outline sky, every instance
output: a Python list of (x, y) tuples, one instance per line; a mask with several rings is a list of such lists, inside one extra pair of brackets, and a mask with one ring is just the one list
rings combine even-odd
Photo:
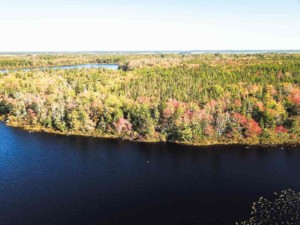
[(153, 0), (25, 0), (0, 0), (0, 52), (23, 51), (135, 51), (158, 50), (291, 50), (300, 49), (300, 0)]

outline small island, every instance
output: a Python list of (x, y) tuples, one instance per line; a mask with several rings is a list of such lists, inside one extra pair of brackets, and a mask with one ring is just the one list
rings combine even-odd
[[(21, 127), (28, 130), (48, 132), (57, 134), (120, 138), (137, 141), (152, 142), (172, 142), (195, 145), (230, 144), (300, 144), (300, 53), (220, 54), (190, 54), (184, 53), (148, 54), (112, 54), (104, 55), (96, 54), (4, 55), (0, 57), (0, 117), (7, 125)], [(120, 69), (98, 68), (82, 68), (58, 69), (59, 66), (90, 64), (100, 64), (118, 64)], [(57, 67), (54, 69), (41, 69), (41, 67)]]

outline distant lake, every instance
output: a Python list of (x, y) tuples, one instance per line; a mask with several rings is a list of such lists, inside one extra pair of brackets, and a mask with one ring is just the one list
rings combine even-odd
[(24, 70), (22, 71), (38, 70), (59, 69), (67, 70), (68, 69), (79, 69), (88, 68), (86, 69), (93, 68), (104, 68), (109, 69), (118, 70), (119, 66), (118, 64), (82, 64), (78, 65), (73, 65), (59, 66), (47, 67), (29, 68), (25, 68), (13, 70), (0, 70), (0, 73), (5, 73), (11, 71)]
[(42, 133), (31, 133), (15, 128), (7, 127), (0, 122), (0, 225), (159, 225), (224, 224), (228, 225), (249, 218), (252, 202), (257, 200), (261, 196), (269, 197), (275, 192), (290, 188), (300, 192), (300, 146), (263, 147), (227, 146), (196, 147), (162, 143), (139, 143), (116, 140), (71, 136), (59, 136)]

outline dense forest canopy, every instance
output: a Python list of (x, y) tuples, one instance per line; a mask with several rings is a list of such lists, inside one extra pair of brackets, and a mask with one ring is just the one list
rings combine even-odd
[(34, 68), (44, 66), (71, 65), (89, 63), (116, 63), (120, 65), (120, 70), (98, 69), (90, 69), (13, 71), (0, 75), (0, 113), (8, 124), (32, 129), (69, 134), (79, 134), (97, 136), (107, 136), (146, 141), (169, 141), (198, 144), (235, 143), (300, 143), (300, 54), (210, 54), (196, 55), (188, 54), (108, 55), (87, 54), (85, 55), (38, 55), (16, 56), (0, 56), (0, 69)]

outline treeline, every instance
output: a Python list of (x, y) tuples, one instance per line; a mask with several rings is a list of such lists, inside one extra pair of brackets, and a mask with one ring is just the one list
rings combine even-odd
[(46, 55), (42, 54), (40, 55), (25, 55), (20, 56), (16, 55), (6, 56), (0, 56), (0, 69), (5, 69), (6, 70), (10, 69), (27, 68), (45, 67), (50, 66), (54, 66), (73, 65), (91, 63), (97, 63), (112, 64), (119, 63), (123, 59), (122, 55), (96, 55), (92, 54), (74, 55), (67, 54), (55, 55)]
[(50, 55), (40, 54), (36, 54), (34, 55), (0, 55), (0, 70), (16, 69), (21, 68), (31, 68), (53, 66), (73, 65), (91, 63), (115, 64), (119, 64), (123, 70), (131, 70), (145, 66), (164, 65), (173, 65), (181, 63), (190, 59), (193, 57), (187, 56), (182, 56), (174, 54), (166, 54), (144, 55), (135, 55), (131, 54), (127, 55), (121, 54), (104, 55), (100, 54), (79, 54), (75, 55), (71, 54), (54, 54)]
[[(0, 114), (4, 116), (8, 124), (25, 127), (31, 129), (70, 134), (82, 134), (86, 135), (120, 137), (128, 139), (150, 141), (168, 141), (198, 144), (229, 143), (250, 143), (254, 144), (263, 143), (300, 143), (300, 54), (287, 54), (223, 55), (214, 55), (144, 55), (114, 56), (122, 66), (123, 70), (91, 69), (85, 69), (33, 71), (19, 71), (0, 76)], [(41, 56), (41, 62), (49, 57), (50, 63), (57, 63), (57, 57), (63, 61), (63, 56)], [(70, 56), (65, 57), (77, 59), (80, 64), (86, 62), (79, 60), (80, 56)], [(95, 55), (95, 58), (100, 57), (109, 59), (113, 56), (103, 56)]]

